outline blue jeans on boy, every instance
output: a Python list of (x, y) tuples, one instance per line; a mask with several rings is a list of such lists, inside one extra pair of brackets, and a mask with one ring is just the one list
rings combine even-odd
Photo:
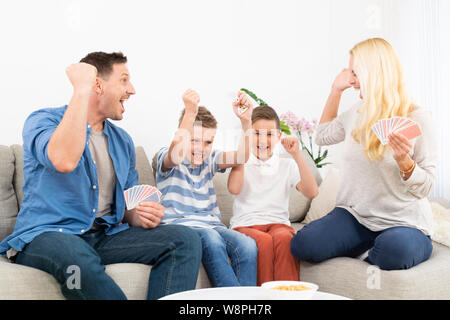
[[(214, 287), (247, 286), (256, 286), (257, 278), (257, 249), (255, 241), (251, 238), (239, 232), (222, 227), (209, 228), (193, 227), (198, 233), (201, 239), (203, 250), (202, 261), (209, 278)], [(230, 266), (229, 257), (232, 261)]]
[[(119, 300), (127, 298), (120, 288), (105, 271), (105, 265), (117, 263), (139, 263), (152, 265), (148, 287), (148, 299), (156, 299), (169, 294), (194, 289), (196, 285), (201, 257), (201, 242), (197, 234), (187, 227), (171, 225), (161, 225), (153, 229), (145, 229), (138, 227), (133, 227), (109, 236), (105, 235), (104, 230), (90, 231), (80, 236), (58, 232), (46, 232), (39, 235), (16, 256), (16, 263), (36, 268), (52, 274), (60, 284), (62, 293), (67, 299), (84, 299)], [(78, 269), (79, 277), (77, 282), (75, 273)]]
[(368, 256), (365, 261), (378, 267), (383, 270), (397, 270), (410, 268), (428, 259), (432, 251), (432, 240), (418, 229), (407, 227), (394, 227), (378, 232), (374, 232), (360, 224), (352, 214), (345, 209), (337, 207), (323, 218), (313, 221), (297, 232), (291, 241), (291, 252), (297, 259), (313, 263), (317, 263), (331, 258), (343, 256), (348, 257), (358, 257), (369, 249)]

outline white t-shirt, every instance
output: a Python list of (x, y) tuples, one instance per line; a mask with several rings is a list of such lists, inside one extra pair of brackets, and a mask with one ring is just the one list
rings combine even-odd
[(300, 182), (300, 176), (298, 167), (295, 161), (291, 158), (282, 158), (274, 154), (271, 158), (266, 161), (259, 160), (252, 153), (244, 167), (244, 179), (242, 188), (240, 194), (236, 196), (233, 206), (233, 215), (230, 221), (230, 227), (232, 228), (255, 225), (261, 225), (277, 223), (290, 225), (288, 208), (290, 191)]

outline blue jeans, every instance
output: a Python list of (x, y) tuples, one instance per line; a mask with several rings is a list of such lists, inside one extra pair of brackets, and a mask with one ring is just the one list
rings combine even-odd
[[(139, 263), (152, 265), (148, 287), (148, 299), (157, 299), (166, 295), (195, 288), (201, 259), (201, 242), (197, 234), (187, 227), (170, 225), (161, 225), (154, 229), (145, 229), (138, 227), (133, 227), (110, 236), (105, 235), (103, 230), (87, 232), (81, 236), (56, 232), (46, 232), (38, 236), (19, 253), (16, 258), (16, 263), (36, 268), (52, 274), (60, 284), (62, 293), (67, 299), (110, 299), (117, 300), (127, 298), (120, 288), (105, 271), (105, 265), (117, 263)], [(74, 277), (77, 270), (79, 278), (78, 286)]]
[[(197, 231), (202, 241), (203, 252), (202, 261), (209, 278), (214, 287), (245, 286), (256, 286), (257, 276), (257, 249), (255, 241), (251, 238), (239, 232), (222, 227), (206, 228), (194, 227), (193, 229)], [(231, 266), (229, 262), (229, 257), (231, 260)]]
[(291, 239), (291, 252), (297, 259), (313, 263), (317, 263), (331, 258), (343, 256), (348, 257), (356, 257), (369, 250), (368, 255), (365, 261), (378, 267), (383, 270), (397, 270), (410, 268), (428, 259), (432, 251), (432, 244), (431, 239), (418, 229), (406, 227), (394, 227), (378, 232), (374, 232), (360, 224), (352, 214), (345, 209), (337, 207), (330, 213), (324, 217), (308, 224)]

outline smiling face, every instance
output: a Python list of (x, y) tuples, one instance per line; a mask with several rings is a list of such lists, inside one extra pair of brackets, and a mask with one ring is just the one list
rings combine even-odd
[(282, 133), (277, 127), (277, 122), (274, 120), (260, 119), (255, 121), (252, 125), (253, 132), (252, 147), (252, 153), (259, 159), (263, 161), (269, 159), (272, 155), (274, 149), (281, 138)]
[(130, 81), (130, 75), (126, 64), (122, 63), (113, 64), (112, 72), (107, 76), (98, 78), (99, 84), (99, 88), (97, 89), (98, 105), (98, 111), (105, 119), (108, 118), (114, 120), (119, 120), (123, 119), (123, 114), (125, 111), (125, 101), (129, 99), (130, 96), (135, 94), (135, 90)]
[(208, 128), (197, 125), (190, 130), (190, 136), (191, 140), (189, 154), (188, 152), (190, 163), (196, 166), (199, 166), (208, 158), (211, 153), (214, 140), (216, 133), (216, 129)]

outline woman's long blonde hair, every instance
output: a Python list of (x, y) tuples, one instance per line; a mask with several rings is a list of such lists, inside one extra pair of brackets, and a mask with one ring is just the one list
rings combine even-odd
[(378, 120), (395, 116), (408, 117), (416, 108), (405, 88), (403, 73), (403, 69), (396, 53), (393, 48), (386, 40), (379, 38), (373, 38), (359, 43), (349, 52), (353, 57), (353, 68), (360, 82), (363, 101), (363, 105), (358, 111), (358, 116), (356, 127), (352, 133), (354, 140), (362, 145), (367, 158), (372, 161), (382, 158), (389, 145), (383, 146), (371, 128)]

